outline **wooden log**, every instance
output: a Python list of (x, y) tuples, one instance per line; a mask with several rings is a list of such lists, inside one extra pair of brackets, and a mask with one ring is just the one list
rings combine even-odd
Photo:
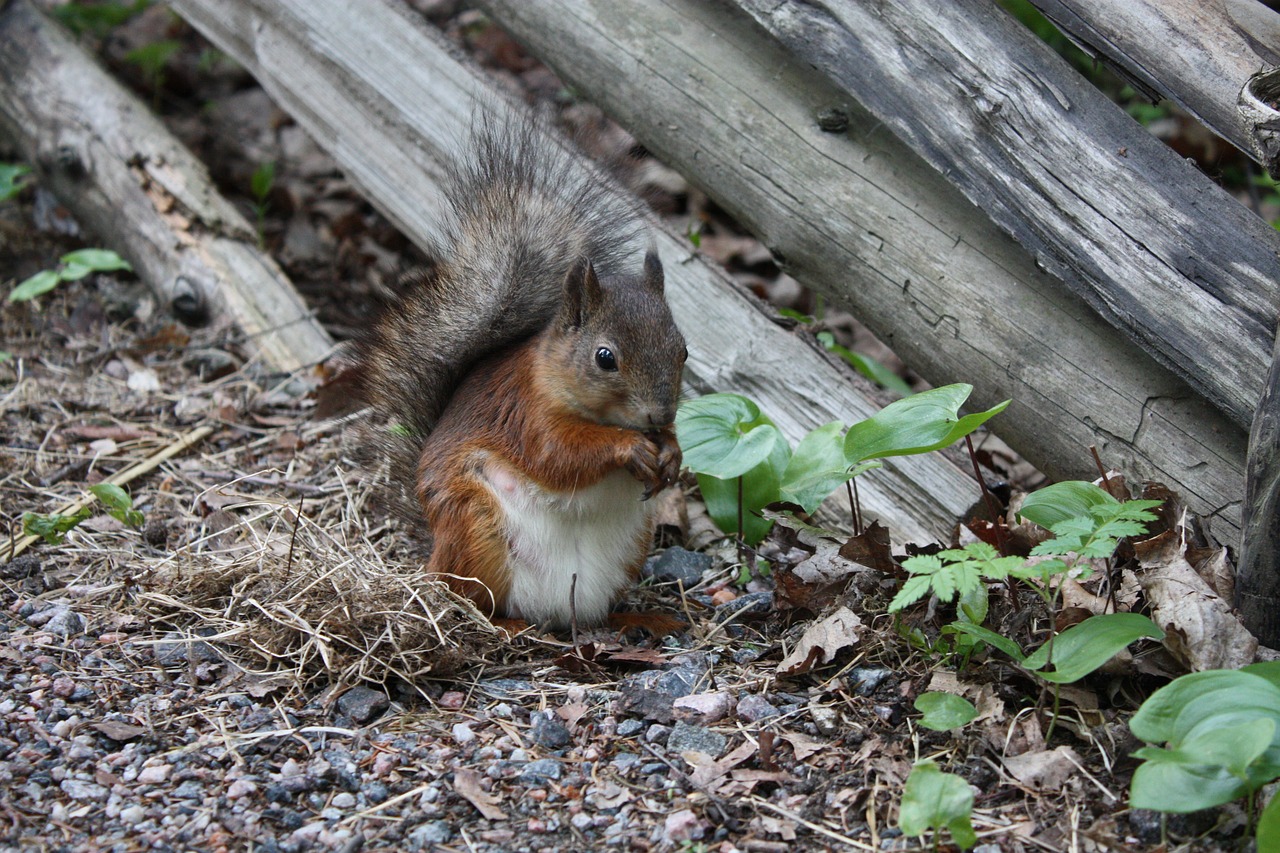
[(1278, 336), (1267, 384), (1255, 414), (1249, 448), (1246, 492), (1242, 517), (1243, 529), (1236, 579), (1236, 605), (1240, 610), (1243, 623), (1266, 646), (1280, 650), (1280, 336)]
[[(350, 178), (386, 216), (420, 244), (435, 239), (440, 198), (436, 179), (455, 155), (478, 106), (493, 108), (498, 94), (476, 70), (460, 63), (441, 35), (403, 5), (382, 0), (354, 5), (341, 0), (237, 0), (219, 3), (178, 0), (171, 5), (211, 40), (252, 72), (276, 101), (333, 154)], [(843, 374), (805, 340), (781, 330), (721, 272), (693, 253), (686, 239), (666, 231), (657, 232), (658, 248), (667, 265), (667, 294), (677, 321), (688, 336), (690, 354), (686, 378), (690, 391), (734, 390), (754, 397), (793, 441), (806, 431), (831, 420), (850, 422), (875, 412), (877, 405), (845, 381)], [(978, 498), (972, 478), (937, 454), (895, 460), (858, 481), (864, 506), (893, 530), (895, 541), (930, 541), (947, 537), (955, 520)]]
[(1111, 323), (1124, 331), (1247, 430), (1269, 366), (1280, 295), (1280, 235), (1125, 114), (1031, 33), (989, 0), (903, 0), (889, 4), (867, 0), (736, 0), (799, 59), (812, 64), (893, 131)]
[(1028, 459), (1055, 478), (1094, 477), (1087, 447), (1095, 444), (1108, 464), (1177, 488), (1196, 512), (1213, 517), (1217, 534), (1230, 543), (1238, 537), (1246, 434), (1071, 295), (937, 173), (826, 79), (781, 49), (751, 21), (724, 3), (571, 1), (532, 5), (519, 0), (480, 0), (481, 6), (579, 91), (603, 106), (658, 156), (690, 178), (760, 237), (800, 280), (852, 309), (931, 383), (966, 381), (975, 385), (974, 404), (987, 406), (1011, 396), (1015, 403), (991, 426)]
[(1262, 98), (1251, 80), (1280, 64), (1280, 14), (1254, 0), (1030, 0), (1037, 8), (1086, 52), (1109, 63), (1146, 93), (1175, 101), (1215, 133), (1255, 159), (1274, 176), (1280, 177), (1280, 113), (1273, 108), (1275, 91), (1265, 91)]
[(56, 25), (23, 0), (11, 0), (0, 7), (0, 131), (36, 169), (41, 179), (84, 225), (124, 256), (165, 306), (190, 323), (225, 314), (246, 334), (248, 346), (273, 370), (292, 371), (326, 358), (333, 344), (272, 258), (257, 248), (255, 230), (213, 186), (203, 165), (177, 141), (137, 98), (123, 88)]

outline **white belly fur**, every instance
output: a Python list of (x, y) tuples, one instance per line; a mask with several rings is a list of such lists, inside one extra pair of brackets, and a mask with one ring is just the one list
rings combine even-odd
[(594, 485), (569, 494), (548, 492), (492, 458), (484, 467), (485, 476), (502, 510), (509, 543), (509, 566), (512, 582), (508, 598), (508, 615), (545, 627), (563, 627), (571, 624), (570, 593), (572, 587), (578, 624), (585, 625), (602, 622), (630, 580), (627, 569), (636, 557), (636, 542), (651, 533), (653, 501), (640, 501), (644, 487), (626, 471), (618, 470)]

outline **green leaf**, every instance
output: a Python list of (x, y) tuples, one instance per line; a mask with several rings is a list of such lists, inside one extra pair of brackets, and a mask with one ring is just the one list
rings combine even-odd
[(781, 494), (783, 499), (800, 505), (807, 512), (812, 512), (837, 488), (852, 476), (843, 455), (843, 425), (838, 422), (833, 422), (813, 430), (803, 438), (791, 456), (781, 480)]
[(754, 402), (737, 394), (717, 393), (687, 401), (680, 406), (676, 419), (676, 431), (686, 467), (698, 474), (704, 474), (724, 480), (734, 478), (756, 467), (773, 453), (776, 443), (786, 444), (786, 439)]
[(142, 46), (128, 52), (124, 56), (125, 61), (138, 66), (150, 80), (154, 84), (162, 73), (169, 60), (182, 46), (181, 42), (174, 40), (160, 40)]
[(1242, 667), (1241, 671), (1253, 675), (1264, 678), (1280, 689), (1280, 661), (1267, 661), (1249, 665)]
[(1099, 504), (1120, 504), (1115, 498), (1098, 486), (1084, 481), (1062, 481), (1028, 494), (1018, 512), (1019, 517), (1029, 520), (1047, 529), (1051, 529), (1058, 523), (1077, 517), (1090, 517), (1090, 509)]
[(1130, 807), (1177, 813), (1187, 813), (1224, 804), (1247, 794), (1246, 785), (1222, 769), (1196, 768), (1173, 762), (1147, 760), (1135, 770), (1130, 791)]
[(956, 621), (947, 627), (959, 633), (966, 634), (977, 638), (1000, 650), (1020, 664), (1026, 657), (1014, 641), (980, 625)]
[(1259, 851), (1273, 851), (1280, 850), (1280, 793), (1276, 793), (1271, 797), (1270, 801), (1261, 813), (1258, 820), (1255, 849)]
[(89, 491), (101, 501), (109, 514), (126, 525), (133, 527), (139, 527), (146, 521), (143, 513), (133, 508), (133, 502), (130, 496), (119, 486), (109, 483), (100, 483), (90, 487)]
[(73, 263), (67, 265), (60, 269), (57, 273), (61, 280), (66, 281), (75, 281), (83, 278), (93, 272), (92, 268), (81, 264)]
[(934, 762), (925, 760), (916, 764), (906, 782), (899, 814), (899, 825), (905, 835), (919, 837), (931, 829), (938, 831), (944, 828), (949, 829), (956, 844), (966, 850), (974, 846), (978, 840), (971, 823), (974, 796), (968, 784), (962, 777), (942, 772)]
[(114, 251), (95, 248), (76, 250), (61, 257), (61, 262), (69, 267), (74, 266), (82, 266), (91, 271), (103, 272), (121, 270), (132, 271), (132, 266)]
[(897, 374), (875, 359), (852, 351), (836, 342), (832, 333), (823, 331), (815, 336), (824, 348), (842, 358), (862, 375), (889, 390), (908, 397), (913, 393), (909, 384)]
[(251, 190), (253, 195), (259, 203), (264, 202), (270, 193), (274, 183), (276, 170), (275, 161), (266, 161), (257, 167), (251, 177)]
[(49, 545), (58, 544), (65, 538), (65, 534), (82, 522), (90, 517), (91, 511), (87, 508), (83, 508), (73, 515), (48, 514), (24, 513), (22, 517), (24, 535), (42, 537)]
[[(1133, 613), (1094, 615), (1064, 631), (1032, 653), (1023, 662), (1023, 666), (1047, 681), (1055, 683), (1071, 683), (1094, 671), (1130, 643), (1142, 638), (1163, 639), (1164, 633), (1147, 616)], [(1041, 671), (1049, 664), (1050, 650), (1052, 654), (1053, 673)]]
[(847, 461), (851, 465), (865, 460), (890, 456), (918, 454), (944, 448), (973, 431), (991, 417), (1005, 409), (1008, 400), (986, 411), (960, 418), (957, 411), (972, 391), (971, 385), (957, 384), (925, 391), (892, 403), (870, 418), (853, 425), (846, 435), (844, 448)]
[(29, 301), (55, 288), (61, 281), (60, 275), (56, 271), (46, 270), (35, 274), (22, 282), (8, 295), (8, 301), (12, 302)]
[(95, 3), (72, 2), (52, 8), (52, 13), (60, 22), (78, 35), (87, 32), (103, 37), (112, 29), (124, 23), (150, 6), (150, 0), (136, 0), (132, 5), (117, 2)]
[(888, 605), (888, 612), (898, 612), (928, 594), (932, 584), (932, 577), (925, 575), (910, 577)]
[(29, 167), (18, 164), (0, 163), (0, 202), (7, 201), (18, 195), (26, 183), (19, 179), (32, 171)]
[[(781, 500), (780, 481), (789, 459), (790, 449), (785, 440), (779, 440), (773, 446), (770, 455), (742, 475), (743, 509), (743, 540), (750, 545), (758, 544), (768, 533), (774, 522), (759, 515), (766, 505)], [(732, 534), (738, 532), (738, 478), (722, 479), (699, 473), (697, 477), (709, 514), (723, 532)]]
[(977, 711), (974, 705), (966, 699), (954, 694), (938, 691), (922, 693), (914, 703), (914, 707), (925, 716), (918, 722), (926, 728), (937, 731), (944, 731), (961, 727), (976, 718)]
[(1183, 676), (1156, 691), (1143, 704), (1129, 723), (1135, 737), (1150, 743), (1180, 743), (1196, 727), (1227, 710), (1235, 711), (1250, 710), (1269, 715), (1280, 712), (1280, 687), (1260, 676), (1245, 670), (1209, 670)]

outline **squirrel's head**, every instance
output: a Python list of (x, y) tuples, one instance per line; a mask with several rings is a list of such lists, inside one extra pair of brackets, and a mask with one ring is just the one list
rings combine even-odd
[(594, 421), (639, 430), (649, 430), (670, 426), (674, 420), (687, 348), (665, 301), (663, 267), (655, 251), (646, 254), (641, 275), (621, 275), (599, 279), (589, 259), (581, 257), (566, 274), (562, 303), (547, 337), (557, 394), (573, 409)]

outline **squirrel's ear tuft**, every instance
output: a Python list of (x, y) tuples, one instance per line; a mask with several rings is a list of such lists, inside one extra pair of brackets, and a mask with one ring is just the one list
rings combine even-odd
[(570, 268), (565, 278), (561, 317), (567, 327), (581, 327), (585, 322), (600, 306), (603, 300), (603, 291), (591, 261), (583, 256), (578, 258)]
[(664, 275), (663, 266), (655, 250), (651, 249), (646, 252), (643, 265), (643, 278), (645, 287), (651, 291), (659, 295), (663, 294), (664, 286)]

